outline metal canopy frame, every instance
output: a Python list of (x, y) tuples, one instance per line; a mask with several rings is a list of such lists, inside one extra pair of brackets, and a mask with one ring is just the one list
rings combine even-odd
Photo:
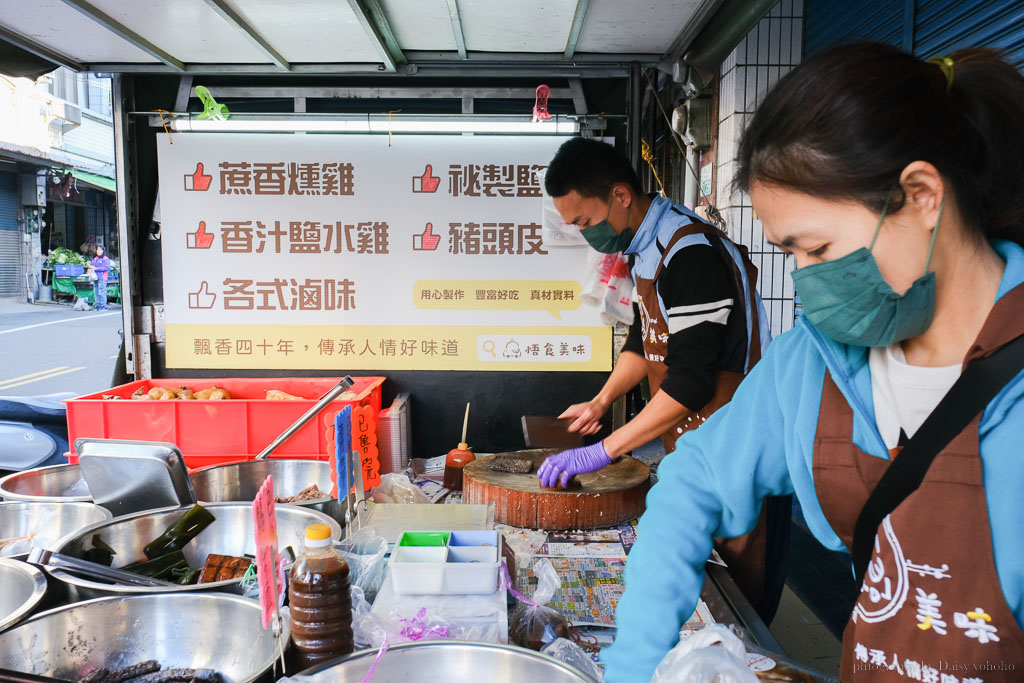
[(384, 70), (393, 73), (397, 71), (397, 65), (406, 63), (406, 60), (382, 9), (377, 0), (347, 0), (350, 7), (366, 34), (382, 58)]
[(61, 0), (66, 4), (115, 34), (129, 43), (149, 54), (177, 72), (184, 71), (185, 67), (184, 63), (125, 26), (112, 17), (104, 13), (84, 0)]
[[(257, 99), (293, 99), (295, 113), (305, 113), (307, 101), (311, 99), (408, 99), (442, 99), (461, 100), (463, 114), (473, 114), (475, 99), (502, 99), (533, 100), (536, 95), (535, 89), (516, 87), (493, 87), (475, 88), (453, 87), (356, 87), (276, 86), (254, 87), (220, 86), (208, 86), (211, 94), (214, 98)], [(587, 116), (589, 112), (581, 78), (571, 78), (568, 88), (551, 88), (550, 95), (551, 100), (572, 100), (577, 116)], [(186, 112), (188, 99), (195, 96), (191, 76), (182, 76), (175, 106), (176, 112)]]
[(86, 66), (67, 56), (35, 41), (27, 37), (0, 26), (0, 38), (7, 42), (36, 56), (61, 66), (77, 71), (87, 70)]
[(450, 17), (455, 40), (459, 56), (463, 60), (467, 59), (467, 48), (459, 10), (457, 0), (447, 0), (447, 5)]
[(578, 0), (566, 46), (562, 57), (567, 60), (572, 59), (575, 53), (590, 4), (590, 0)]
[(291, 66), (287, 60), (264, 38), (233, 9), (223, 0), (203, 0), (212, 9), (226, 22), (231, 25), (259, 50), (283, 71), (289, 71)]
[(0, 26), (0, 38), (52, 63), (81, 71), (134, 74), (184, 73), (192, 75), (279, 75), (283, 72), (301, 75), (381, 75), (484, 78), (488, 77), (579, 78), (629, 78), (631, 66), (638, 63), (642, 68), (652, 67), (673, 74), (676, 80), (684, 80), (686, 69), (683, 60), (697, 38), (721, 20), (730, 21), (742, 0), (697, 0), (696, 8), (665, 51), (661, 53), (605, 54), (578, 52), (592, 7), (592, 0), (577, 0), (563, 51), (520, 53), (469, 50), (459, 0), (445, 0), (456, 50), (403, 50), (388, 18), (384, 0), (346, 0), (348, 6), (381, 61), (351, 62), (290, 62), (257, 26), (240, 14), (228, 0), (203, 0), (203, 4), (241, 35), (268, 60), (262, 63), (186, 62), (102, 11), (89, 0), (60, 0), (66, 5), (158, 61), (154, 63), (109, 61), (84, 63), (53, 47)]

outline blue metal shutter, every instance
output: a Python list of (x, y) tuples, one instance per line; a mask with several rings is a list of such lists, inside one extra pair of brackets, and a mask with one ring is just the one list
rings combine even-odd
[(1024, 3), (1019, 0), (876, 0), (852, 3), (845, 0), (806, 0), (804, 23), (804, 49), (806, 55), (840, 43), (861, 40), (870, 40), (899, 46), (923, 58), (945, 54), (963, 47), (991, 47), (1003, 51), (1008, 61), (1018, 69), (1024, 71)]
[(903, 46), (906, 0), (876, 0), (852, 3), (847, 0), (807, 0), (805, 4), (804, 27), (804, 52), (808, 54), (841, 43), (868, 40)]
[(0, 230), (18, 230), (18, 209), (17, 174), (7, 173), (0, 173)]
[(1024, 70), (1024, 3), (1017, 0), (917, 0), (914, 33), (914, 53), (925, 58), (937, 55), (944, 55), (956, 49), (968, 47), (990, 47), (1002, 50), (1008, 61), (1019, 70)]
[(19, 199), (17, 190), (18, 186), (18, 174), (0, 173), (0, 297), (16, 297), (22, 295), (21, 276), (21, 247), (19, 239), (18, 220)]

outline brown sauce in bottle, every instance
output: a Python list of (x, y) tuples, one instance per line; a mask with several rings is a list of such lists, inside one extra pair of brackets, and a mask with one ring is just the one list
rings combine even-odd
[(289, 594), (291, 637), (295, 648), (295, 663), (301, 671), (327, 660), (351, 653), (354, 649), (348, 564), (331, 547), (313, 547), (306, 550), (291, 569), (289, 580)]

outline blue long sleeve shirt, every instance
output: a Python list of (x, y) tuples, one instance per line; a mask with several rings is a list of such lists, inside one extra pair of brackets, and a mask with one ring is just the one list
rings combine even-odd
[[(837, 551), (844, 547), (824, 516), (813, 484), (812, 459), (824, 375), (827, 368), (854, 411), (854, 443), (866, 453), (888, 460), (888, 452), (875, 424), (867, 348), (841, 345), (825, 337), (800, 318), (793, 330), (778, 337), (741, 385), (730, 403), (716, 412), (700, 429), (686, 433), (659, 467), (659, 482), (651, 489), (626, 570), (627, 588), (617, 608), (617, 642), (602, 653), (608, 683), (647, 683), (660, 660), (677, 643), (680, 626), (696, 606), (704, 577), (704, 565), (712, 550), (712, 538), (740, 536), (754, 529), (764, 496), (796, 494), (810, 530), (823, 545)], [(1024, 439), (1024, 372), (1008, 384), (986, 407), (979, 427), (980, 447), (997, 573), (1006, 599), (1019, 624), (1024, 625), (1024, 544), (1020, 540), (1020, 527), (1024, 517), (1024, 461), (1019, 448)], [(997, 241), (992, 244), (1007, 264), (996, 300), (1024, 281), (1024, 248), (1014, 243)]]

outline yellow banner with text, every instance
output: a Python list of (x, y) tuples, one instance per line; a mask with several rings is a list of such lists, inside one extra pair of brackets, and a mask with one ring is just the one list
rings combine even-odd
[[(166, 324), (167, 367), (209, 369), (238, 369), (258, 367), (272, 369), (545, 371), (607, 371), (611, 369), (612, 351), (612, 328), (598, 326), (576, 327), (554, 326), (522, 327), (468, 326), (302, 325)], [(556, 314), (561, 305), (572, 305), (566, 301), (543, 300), (544, 308)]]

